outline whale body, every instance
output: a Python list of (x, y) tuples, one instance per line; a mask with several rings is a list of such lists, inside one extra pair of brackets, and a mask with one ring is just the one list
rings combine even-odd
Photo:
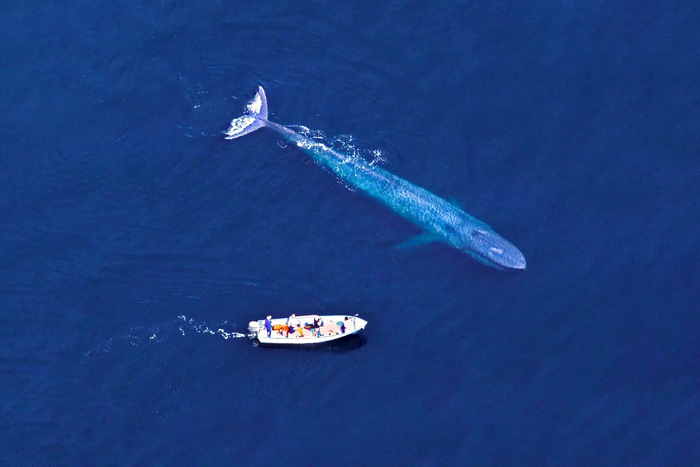
[(513, 245), (498, 234), (488, 225), (463, 211), (461, 207), (438, 196), (360, 158), (350, 157), (335, 150), (318, 141), (309, 138), (283, 125), (268, 120), (268, 107), (264, 89), (260, 86), (258, 92), (248, 106), (247, 114), (234, 119), (226, 133), (226, 139), (234, 139), (264, 127), (275, 131), (288, 141), (300, 147), (319, 163), (333, 171), (338, 177), (421, 228), (424, 233), (405, 243), (404, 246), (425, 244), (434, 241), (445, 243), (486, 265), (499, 269), (523, 270), (527, 267), (524, 255)]

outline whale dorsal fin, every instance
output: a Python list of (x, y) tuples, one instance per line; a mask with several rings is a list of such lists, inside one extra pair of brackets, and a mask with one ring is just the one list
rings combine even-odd
[(452, 197), (448, 197), (448, 202), (454, 206), (455, 207), (461, 210), (464, 210), (463, 206), (460, 203), (456, 198)]

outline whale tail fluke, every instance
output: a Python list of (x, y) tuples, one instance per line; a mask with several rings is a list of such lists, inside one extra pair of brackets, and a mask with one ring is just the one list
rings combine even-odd
[(231, 121), (230, 127), (226, 132), (226, 139), (234, 139), (245, 135), (265, 126), (266, 126), (268, 117), (268, 109), (266, 96), (263, 88), (259, 85), (259, 89), (255, 96), (247, 105), (247, 112), (246, 114)]

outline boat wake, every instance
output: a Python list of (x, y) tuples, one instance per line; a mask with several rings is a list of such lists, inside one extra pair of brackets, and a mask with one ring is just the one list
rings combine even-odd
[[(193, 319), (180, 314), (177, 319), (185, 323), (178, 326), (178, 329), (183, 336), (187, 334), (185, 328), (189, 328), (189, 332), (193, 331), (200, 334), (207, 334), (219, 336), (225, 339), (247, 337), (247, 334), (236, 332), (226, 332), (222, 327), (215, 330), (211, 328), (205, 323), (200, 323)], [(222, 325), (230, 324), (226, 321)]]
[(123, 352), (126, 348), (154, 346), (190, 334), (198, 334), (215, 336), (226, 340), (248, 337), (248, 334), (224, 330), (237, 325), (226, 321), (220, 324), (212, 325), (188, 317), (184, 315), (180, 315), (175, 319), (165, 324), (148, 327), (140, 326), (133, 327), (123, 335), (111, 338), (104, 342), (100, 343), (94, 348), (84, 353), (82, 361), (86, 363), (106, 354)]

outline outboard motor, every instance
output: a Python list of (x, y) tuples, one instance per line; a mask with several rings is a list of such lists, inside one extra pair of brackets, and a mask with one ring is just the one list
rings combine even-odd
[(260, 330), (260, 323), (257, 321), (251, 321), (248, 326), (248, 330), (250, 333), (249, 335), (251, 339), (257, 338), (257, 336)]

